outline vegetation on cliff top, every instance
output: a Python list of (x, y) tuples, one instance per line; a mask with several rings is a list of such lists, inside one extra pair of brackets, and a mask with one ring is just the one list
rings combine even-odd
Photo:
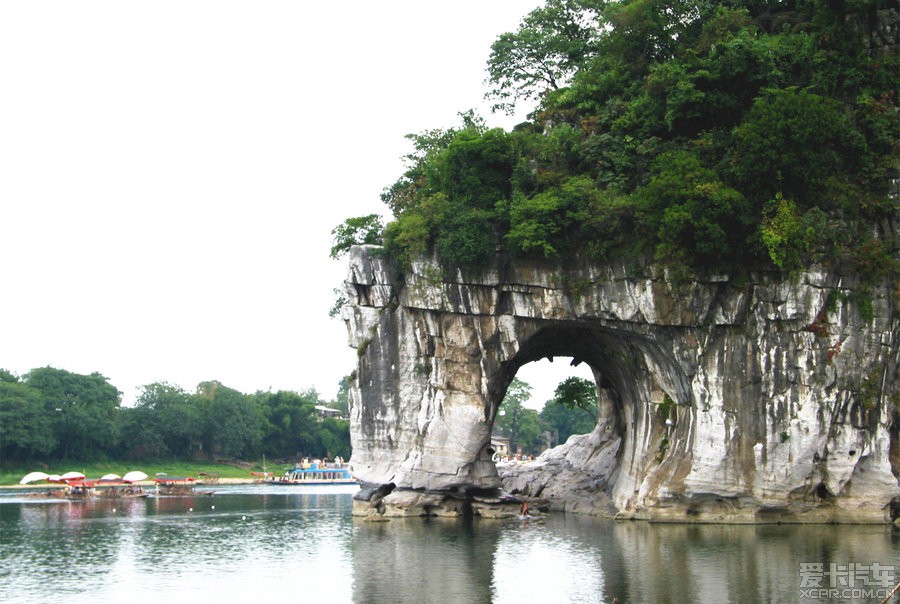
[(896, 212), (898, 199), (889, 196), (888, 183), (896, 168), (900, 119), (895, 88), (899, 54), (878, 45), (877, 10), (898, 7), (897, 1), (769, 1), (549, 0), (522, 20), (518, 30), (497, 37), (488, 60), (489, 97), (501, 111), (523, 102), (538, 103), (529, 120), (510, 132), (487, 128), (480, 116), (463, 112), (461, 127), (407, 135), (413, 145), (405, 173), (381, 195), (394, 217), (382, 232), (377, 215), (350, 219), (335, 231), (335, 258), (356, 242), (381, 243), (401, 265), (415, 255), (434, 251), (448, 265), (476, 271), (490, 263), (500, 249), (511, 257), (601, 261), (643, 255), (676, 269), (702, 272), (764, 267), (793, 271), (811, 262), (842, 258), (853, 263), (865, 279), (875, 280), (894, 270), (896, 251), (877, 226)]

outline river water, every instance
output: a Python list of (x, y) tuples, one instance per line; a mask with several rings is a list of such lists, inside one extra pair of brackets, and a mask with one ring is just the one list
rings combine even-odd
[(506, 603), (515, 604), (571, 602), (672, 603), (879, 602), (900, 578), (900, 532), (884, 526), (830, 525), (669, 525), (613, 521), (560, 513), (531, 521), (470, 519), (407, 519), (368, 523), (351, 516), (352, 490), (345, 487), (299, 487), (241, 485), (212, 487), (213, 496), (163, 497), (121, 501), (76, 502), (30, 498), (16, 491), (0, 492), (0, 602), (113, 602), (169, 604), (207, 602)]

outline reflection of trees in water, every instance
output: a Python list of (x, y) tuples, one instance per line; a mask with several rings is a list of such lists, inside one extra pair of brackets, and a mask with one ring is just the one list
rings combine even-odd
[[(0, 531), (5, 570), (9, 573), (15, 571), (18, 564), (25, 560), (29, 569), (33, 569), (40, 589), (44, 590), (52, 581), (54, 597), (80, 591), (75, 584), (68, 585), (65, 581), (58, 581), (58, 577), (76, 572), (80, 581), (100, 580), (109, 566), (115, 561), (119, 554), (118, 530), (115, 524), (101, 521), (110, 511), (104, 502), (99, 505), (77, 501), (57, 501), (21, 505), (19, 523), (11, 523), (4, 517)], [(15, 575), (13, 583), (18, 591), (29, 592), (28, 582), (32, 580), (30, 571), (26, 576)], [(0, 590), (0, 601), (4, 596)]]
[(27, 527), (35, 529), (64, 531), (84, 529), (83, 523), (92, 519), (100, 520), (111, 515), (122, 516), (131, 518), (146, 516), (146, 499), (117, 499), (91, 498), (91, 499), (71, 501), (66, 500), (36, 501), (19, 506), (3, 506), (4, 510), (9, 509), (18, 509), (20, 520)]
[[(274, 497), (253, 494), (206, 497), (157, 497), (127, 501), (57, 502), (50, 504), (0, 505), (0, 534), (6, 574), (0, 588), (0, 601), (6, 597), (6, 579), (16, 586), (17, 594), (39, 594), (48, 576), (54, 579), (54, 593), (74, 594), (75, 600), (86, 595), (82, 581), (86, 577), (103, 580), (103, 593), (126, 584), (143, 585), (152, 577), (154, 591), (179, 597), (194, 590), (201, 601), (241, 599), (226, 587), (235, 581), (256, 585), (260, 576), (275, 580), (260, 586), (285, 590), (290, 586), (281, 580), (288, 575), (301, 582), (324, 581), (335, 585), (335, 593), (347, 592), (343, 602), (350, 598), (348, 534), (352, 528), (350, 496), (328, 496), (282, 493)], [(23, 576), (42, 578), (32, 586)]]

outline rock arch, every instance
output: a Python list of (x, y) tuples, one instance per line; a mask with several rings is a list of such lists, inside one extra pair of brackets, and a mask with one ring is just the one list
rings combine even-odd
[[(501, 468), (501, 475), (509, 491), (531, 497), (549, 497), (560, 507), (576, 510), (614, 513), (619, 510), (612, 502), (613, 498), (626, 501), (630, 498), (626, 486), (634, 482), (638, 475), (661, 473), (668, 475), (682, 474), (689, 469), (692, 433), (688, 428), (691, 422), (692, 397), (689, 381), (678, 363), (652, 338), (625, 330), (564, 321), (539, 328), (534, 335), (524, 341), (519, 351), (507, 365), (516, 371), (525, 363), (548, 357), (570, 357), (573, 365), (584, 363), (592, 368), (600, 409), (598, 424), (592, 434), (575, 437), (553, 455), (545, 455), (541, 464), (525, 466), (514, 465)], [(612, 492), (615, 485), (619, 485), (619, 493)], [(508, 372), (500, 371), (504, 379)]]
[[(891, 431), (898, 330), (889, 285), (873, 294), (874, 320), (865, 321), (851, 302), (853, 289), (841, 275), (812, 271), (794, 284), (762, 277), (738, 287), (718, 278), (675, 285), (653, 267), (632, 276), (621, 266), (560, 267), (526, 263), (499, 266), (475, 280), (444, 274), (434, 261), (420, 260), (401, 277), (367, 245), (351, 249), (344, 319), (359, 361), (350, 393), (353, 472), (364, 484), (354, 508), (359, 515), (507, 514), (517, 494), (546, 498), (554, 508), (661, 520), (732, 521), (886, 521), (889, 502), (899, 491), (891, 466)], [(490, 431), (506, 389), (518, 369), (529, 361), (565, 355), (592, 366), (605, 412), (593, 433), (574, 437), (528, 466), (498, 469), (490, 457)]]

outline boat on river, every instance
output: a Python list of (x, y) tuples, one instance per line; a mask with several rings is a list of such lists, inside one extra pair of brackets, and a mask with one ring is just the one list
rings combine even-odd
[(96, 481), (90, 480), (76, 480), (67, 482), (64, 494), (64, 498), (72, 500), (79, 500), (81, 501), (90, 499), (95, 496), (95, 489)]
[(95, 486), (95, 493), (97, 497), (108, 499), (126, 499), (145, 498), (149, 496), (149, 492), (145, 491), (142, 486), (125, 482), (115, 483), (104, 483), (104, 481), (99, 481)]
[(144, 498), (150, 495), (140, 486), (128, 482), (103, 479), (99, 480), (78, 480), (68, 481), (62, 495), (67, 499), (83, 501), (96, 498), (109, 499), (125, 499)]
[(195, 488), (198, 482), (194, 477), (180, 477), (158, 476), (152, 479), (156, 483), (155, 488), (155, 494), (161, 496), (184, 496), (207, 495), (213, 495), (212, 491), (200, 491)]
[(330, 463), (314, 462), (307, 464), (302, 464), (286, 472), (281, 477), (265, 481), (267, 484), (288, 486), (305, 485), (353, 485), (359, 483), (351, 474), (349, 463)]

